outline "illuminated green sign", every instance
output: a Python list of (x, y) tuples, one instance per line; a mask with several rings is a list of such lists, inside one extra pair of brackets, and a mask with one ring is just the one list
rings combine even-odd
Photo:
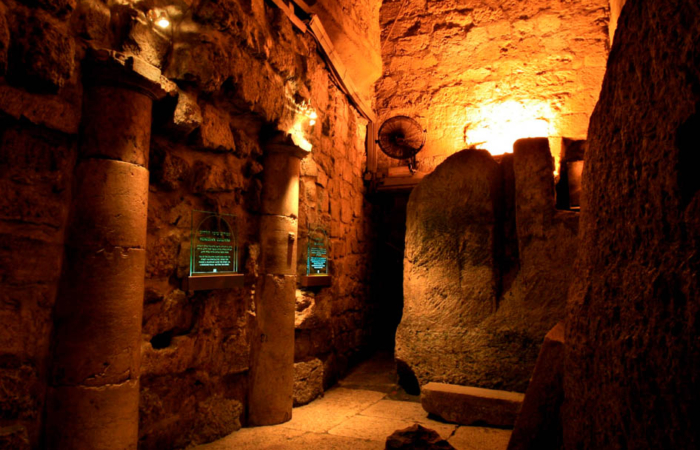
[(238, 258), (237, 235), (235, 216), (227, 214), (217, 214), (211, 212), (192, 210), (192, 219), (190, 261), (190, 275), (226, 273), (236, 273), (238, 269)]
[(307, 246), (307, 275), (329, 275), (328, 262), (328, 235), (327, 231), (323, 226), (317, 225), (310, 225), (309, 228)]

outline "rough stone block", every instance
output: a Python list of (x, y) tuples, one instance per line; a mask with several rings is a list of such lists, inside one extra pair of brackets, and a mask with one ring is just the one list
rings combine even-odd
[(3, 354), (4, 365), (11, 366), (0, 368), (0, 413), (3, 419), (10, 421), (19, 419), (28, 423), (38, 423), (41, 412), (41, 406), (44, 399), (45, 381), (40, 379), (37, 368), (27, 364), (21, 364), (18, 358)]
[(32, 89), (55, 92), (72, 76), (74, 68), (74, 59), (75, 45), (73, 40), (63, 28), (58, 27), (55, 23), (39, 15), (26, 15), (19, 12), (15, 17), (9, 54), (8, 77), (22, 85)]
[(76, 6), (77, 0), (31, 0), (26, 3), (32, 5), (36, 5), (60, 18), (64, 18), (72, 13)]
[(75, 12), (72, 17), (76, 32), (83, 38), (99, 42), (105, 38), (109, 30), (110, 16), (110, 10), (108, 6), (103, 3), (89, 0), (79, 0)]
[(417, 424), (410, 427), (395, 432), (387, 438), (385, 450), (396, 449), (403, 449), (408, 450), (412, 449), (429, 450), (455, 450), (455, 448), (448, 442), (440, 437), (440, 435), (435, 431)]
[(28, 433), (26, 428), (19, 425), (9, 426), (0, 428), (0, 450), (31, 450)]
[(323, 363), (318, 359), (314, 359), (304, 362), (299, 362), (294, 364), (294, 406), (300, 406), (310, 402), (323, 394)]
[(230, 74), (229, 64), (230, 56), (227, 51), (225, 40), (217, 34), (209, 33), (205, 34), (197, 34), (197, 38), (189, 41), (180, 41), (174, 45), (172, 61), (165, 71), (164, 75), (171, 79), (192, 83), (208, 92), (213, 92), (219, 89)]
[(0, 85), (0, 110), (17, 119), (24, 118), (35, 124), (39, 125), (68, 134), (77, 134), (81, 115), (80, 101), (70, 101), (59, 96), (33, 93), (7, 85)]
[(194, 193), (201, 193), (230, 192), (242, 187), (243, 183), (242, 175), (234, 172), (228, 169), (229, 164), (225, 163), (221, 163), (209, 164), (203, 161), (198, 161), (192, 165), (191, 176), (191, 188)]
[(531, 381), (529, 385), (508, 446), (508, 450), (560, 450), (563, 446), (563, 429), (561, 420), (560, 409), (564, 400), (563, 377), (563, 362), (565, 358), (565, 327), (563, 323), (559, 323), (547, 334), (540, 352)]
[(479, 325), (495, 311), (498, 274), (495, 250), (498, 238), (497, 223), (501, 215), (502, 177), (499, 165), (485, 150), (465, 150), (450, 157), (416, 187), (411, 194), (407, 209), (406, 248), (404, 262), (404, 303), (403, 316), (396, 335), (396, 358), (410, 366), (421, 385), (434, 380), (464, 384), (482, 382), (463, 362), (483, 356), (498, 366), (499, 358), (497, 351), (483, 351), (487, 344), (476, 340), (469, 335), (478, 331)]
[[(235, 150), (235, 143), (229, 122), (228, 115), (211, 105), (205, 104), (202, 109), (201, 118), (201, 126), (199, 130), (199, 144), (201, 149), (205, 150), (226, 152)], [(193, 118), (196, 119), (196, 111), (192, 110), (190, 116), (187, 120), (191, 122)], [(179, 120), (177, 115), (174, 120)], [(178, 101), (178, 107), (180, 107), (180, 101)], [(179, 112), (176, 108), (176, 114)]]
[(531, 239), (543, 238), (555, 212), (554, 187), (554, 163), (549, 148), (549, 142), (547, 138), (519, 139), (514, 145), (513, 168), (515, 175), (515, 199), (517, 230), (521, 255)]
[(439, 416), (448, 421), (466, 425), (480, 423), (503, 427), (512, 427), (514, 424), (523, 402), (524, 395), (519, 393), (440, 383), (429, 383), (421, 388), (421, 404), (427, 412)]
[(195, 421), (190, 440), (194, 443), (203, 443), (212, 441), (225, 436), (241, 428), (241, 418), (244, 409), (242, 404), (238, 400), (225, 398), (220, 395), (213, 395), (205, 400), (197, 404), (195, 417)]
[(7, 14), (6, 9), (4, 5), (0, 4), (0, 76), (4, 76), (7, 64), (8, 51), (10, 43), (10, 34), (9, 27), (7, 19)]
[[(176, 106), (173, 117), (173, 125), (176, 129), (185, 134), (188, 134), (201, 125), (202, 125), (204, 118), (201, 109), (197, 103), (197, 99), (194, 94), (184, 91), (179, 91)], [(205, 139), (203, 135), (201, 139)], [(230, 142), (226, 144), (230, 146)], [(235, 144), (234, 142), (233, 148), (235, 148)], [(229, 127), (229, 132), (231, 131)]]

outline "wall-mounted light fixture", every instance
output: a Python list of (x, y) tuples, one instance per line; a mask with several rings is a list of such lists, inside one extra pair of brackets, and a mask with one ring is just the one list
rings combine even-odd
[(148, 16), (149, 20), (157, 26), (162, 29), (167, 29), (170, 25), (170, 21), (165, 11), (158, 11), (154, 9), (148, 10)]

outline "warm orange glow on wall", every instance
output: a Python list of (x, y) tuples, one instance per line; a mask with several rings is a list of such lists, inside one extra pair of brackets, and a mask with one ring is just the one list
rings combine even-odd
[(494, 155), (499, 155), (513, 152), (513, 144), (517, 139), (535, 137), (549, 137), (549, 122), (551, 118), (551, 111), (548, 104), (542, 102), (509, 100), (504, 102), (484, 105), (478, 108), (474, 108), (467, 111), (467, 125), (464, 130), (464, 141), (468, 147), (485, 149)]
[(310, 102), (304, 102), (301, 104), (295, 104), (294, 111), (294, 117), (292, 125), (288, 130), (288, 132), (291, 136), (294, 143), (299, 147), (306, 151), (311, 151), (313, 146), (307, 139), (307, 134), (312, 126), (314, 126), (318, 117), (316, 111), (311, 107)]
[(293, 126), (287, 131), (291, 136), (293, 142), (300, 148), (306, 151), (311, 151), (313, 146), (307, 139), (306, 136), (305, 125), (308, 120), (305, 116), (297, 116), (294, 121)]

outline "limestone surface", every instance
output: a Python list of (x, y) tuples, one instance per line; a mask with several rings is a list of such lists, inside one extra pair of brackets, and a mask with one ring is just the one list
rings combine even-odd
[(498, 219), (501, 214), (502, 178), (499, 166), (487, 152), (472, 150), (461, 152), (453, 156), (424, 179), (411, 193), (407, 213), (406, 246), (404, 261), (404, 313), (396, 335), (396, 358), (409, 366), (421, 385), (431, 381), (441, 381), (466, 384), (475, 377), (469, 370), (479, 358), (474, 355), (475, 331), (480, 323), (495, 311), (497, 296), (497, 266), (494, 251), (498, 238), (497, 229)]
[[(403, 115), (417, 118), (427, 131), (426, 147), (417, 156), (419, 165), (429, 171), (454, 152), (472, 145), (501, 153), (512, 151), (511, 146), (516, 139), (527, 137), (560, 137), (585, 138), (589, 120), (598, 96), (607, 58), (609, 0), (556, 1), (412, 0), (383, 0), (381, 11), (383, 76), (376, 84), (377, 112), (380, 122), (392, 116)], [(380, 154), (379, 167), (397, 163)]]
[(523, 403), (523, 395), (518, 393), (439, 383), (429, 383), (421, 389), (421, 404), (425, 410), (446, 420), (464, 425), (470, 425), (476, 423), (484, 423), (490, 425), (504, 427), (512, 427)]
[(559, 323), (546, 335), (535, 369), (512, 433), (508, 446), (508, 450), (558, 450), (563, 448), (563, 425), (561, 421), (561, 407), (564, 400), (563, 379), (563, 364), (565, 353), (565, 323)]
[(578, 213), (555, 210), (552, 156), (546, 138), (518, 140), (513, 157), (504, 157), (498, 165), (486, 151), (467, 150), (450, 157), (413, 190), (408, 204), (404, 280), (404, 312), (396, 337), (396, 359), (404, 373), (415, 376), (418, 386), (432, 381), (521, 392), (526, 390), (544, 335), (565, 316), (565, 301), (577, 248)]
[(294, 406), (300, 406), (308, 403), (323, 394), (323, 363), (318, 359), (314, 359), (309, 361), (296, 363), (294, 365)]
[(584, 171), (579, 260), (575, 270), (577, 274), (569, 296), (566, 340), (564, 440), (567, 448), (594, 449), (694, 448), (699, 444), (696, 417), (700, 415), (700, 287), (698, 283), (700, 238), (700, 198), (698, 136), (700, 124), (700, 64), (695, 43), (700, 39), (700, 4), (690, 0), (671, 0), (663, 2), (628, 0), (622, 8), (599, 103), (592, 118)]

